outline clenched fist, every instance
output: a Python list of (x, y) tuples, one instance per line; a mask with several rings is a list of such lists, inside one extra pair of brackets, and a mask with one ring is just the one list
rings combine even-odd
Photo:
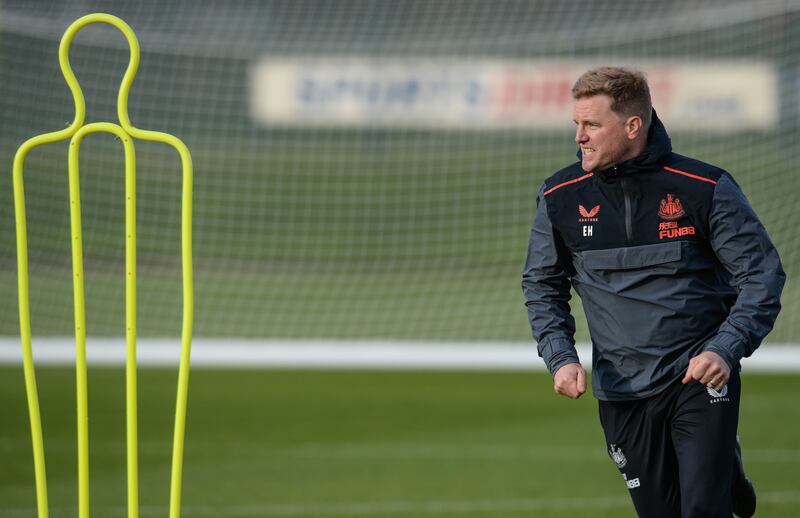
[(559, 368), (554, 375), (554, 389), (557, 394), (563, 395), (572, 399), (576, 399), (586, 392), (586, 370), (578, 363), (570, 363)]

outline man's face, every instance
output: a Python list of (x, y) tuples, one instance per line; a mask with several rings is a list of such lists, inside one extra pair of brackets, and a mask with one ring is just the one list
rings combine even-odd
[(629, 137), (625, 127), (625, 119), (610, 109), (611, 100), (609, 96), (601, 94), (589, 97), (584, 97), (576, 100), (574, 108), (574, 121), (577, 125), (575, 140), (580, 146), (582, 154), (582, 169), (588, 172), (603, 170), (630, 158), (632, 147), (632, 141)]

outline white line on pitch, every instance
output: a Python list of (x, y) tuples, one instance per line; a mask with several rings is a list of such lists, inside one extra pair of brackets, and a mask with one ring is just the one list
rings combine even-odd
[[(363, 369), (427, 370), (544, 370), (544, 365), (532, 342), (463, 342), (396, 340), (285, 340), (272, 339), (256, 340), (232, 338), (201, 338), (194, 339), (192, 350), (192, 366), (203, 368), (260, 368)], [(742, 361), (745, 372), (800, 372), (800, 344), (776, 344), (763, 346), (751, 357)], [(136, 343), (139, 366), (177, 367), (181, 341), (177, 338), (142, 338)], [(67, 337), (33, 337), (33, 353), (38, 366), (44, 364), (65, 366), (74, 364), (74, 339)], [(123, 338), (88, 337), (87, 342), (87, 356), (90, 364), (101, 366), (123, 365), (125, 360), (125, 343)], [(21, 364), (22, 358), (19, 337), (0, 337), (0, 364)], [(591, 363), (591, 345), (580, 342), (577, 352), (588, 367)]]

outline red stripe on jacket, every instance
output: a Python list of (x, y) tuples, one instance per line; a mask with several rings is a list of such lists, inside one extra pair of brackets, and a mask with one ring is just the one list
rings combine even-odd
[(591, 172), (582, 176), (559, 184), (549, 189), (544, 192), (544, 196), (546, 196), (558, 189), (562, 187), (582, 181), (591, 177), (595, 174)]
[(663, 166), (663, 169), (670, 172), (675, 173), (692, 178), (698, 180), (710, 183), (716, 186), (717, 182), (716, 181), (690, 173), (676, 169), (667, 166)]

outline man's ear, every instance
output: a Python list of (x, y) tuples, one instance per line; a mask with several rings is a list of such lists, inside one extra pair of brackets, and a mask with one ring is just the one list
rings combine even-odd
[(642, 121), (641, 117), (637, 116), (630, 116), (625, 123), (625, 129), (627, 136), (629, 140), (634, 140), (638, 137), (642, 130)]

